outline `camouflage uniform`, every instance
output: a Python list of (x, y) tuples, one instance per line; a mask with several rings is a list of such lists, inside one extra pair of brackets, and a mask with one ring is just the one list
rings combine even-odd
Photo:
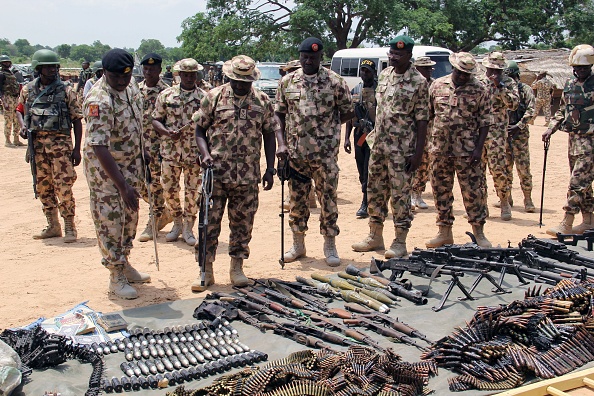
[(388, 214), (387, 204), (390, 197), (393, 217), (395, 227), (409, 230), (413, 217), (411, 209), (411, 193), (413, 174), (407, 173), (405, 169), (406, 158), (415, 154), (417, 134), (416, 121), (429, 121), (428, 100), (428, 88), (427, 81), (412, 65), (404, 74), (397, 74), (393, 67), (386, 68), (380, 74), (376, 91), (377, 109), (375, 129), (369, 167), (368, 194), (368, 207), (371, 223), (383, 224)]
[[(200, 107), (200, 102), (206, 94), (199, 87), (190, 92), (181, 89), (181, 85), (175, 85), (161, 92), (158, 97), (152, 115), (152, 119), (160, 119), (165, 127), (178, 130), (181, 135), (176, 141), (169, 136), (161, 136), (160, 153), (162, 157), (162, 180), (165, 198), (174, 218), (184, 217), (187, 221), (195, 221), (198, 210), (197, 202), (200, 184), (200, 168), (198, 164), (199, 152), (194, 133), (194, 126), (192, 122), (192, 116)], [(183, 209), (180, 198), (180, 178), (183, 170), (184, 176), (184, 196), (185, 204)]]
[[(276, 96), (275, 111), (287, 115), (285, 131), (291, 167), (301, 174), (314, 180), (316, 193), (321, 202), (320, 231), (322, 235), (330, 237), (339, 235), (337, 199), (337, 190), (339, 169), (337, 162), (341, 131), (341, 117), (351, 112), (352, 106), (350, 91), (344, 79), (332, 71), (321, 67), (314, 77), (305, 76), (302, 69), (286, 75), (280, 81)], [(311, 189), (311, 183), (290, 178), (289, 182), (290, 200), (289, 224), (293, 233), (305, 233), (308, 229), (307, 223), (310, 215), (308, 200)]]
[(554, 86), (553, 82), (545, 75), (542, 79), (535, 81), (532, 85), (532, 89), (536, 91), (536, 105), (534, 113), (534, 118), (539, 114), (541, 109), (543, 110), (546, 122), (548, 124), (551, 118), (551, 106), (552, 96), (551, 91), (553, 90)]
[(15, 113), (19, 94), (19, 85), (16, 76), (11, 71), (0, 68), (0, 73), (3, 77), (3, 83), (0, 87), (0, 98), (6, 107), (7, 108), (3, 108), (4, 112), (4, 131), (6, 143), (10, 144), (11, 131), (15, 142), (19, 142), (18, 137), (20, 129)]
[[(429, 178), (430, 168), (430, 159), (428, 147), (428, 144), (426, 144), (424, 150), (421, 164), (417, 169), (416, 173), (413, 179), (412, 188), (412, 192), (419, 195), (425, 191), (426, 185)], [(431, 133), (433, 126), (433, 120), (430, 120), (427, 129), (427, 142), (429, 141)], [(435, 81), (432, 77), (428, 82), (429, 87)]]
[(94, 152), (94, 146), (106, 146), (127, 183), (139, 193), (142, 189), (143, 177), (141, 137), (142, 129), (141, 119), (143, 106), (142, 94), (130, 85), (122, 93), (111, 88), (103, 77), (92, 88), (84, 102), (84, 113), (86, 121), (86, 138), (84, 150), (84, 169), (90, 192), (91, 213), (95, 226), (99, 248), (102, 256), (102, 264), (108, 268), (126, 264), (135, 237), (139, 213), (127, 207), (114, 183), (105, 171)]
[(260, 160), (263, 135), (274, 134), (278, 127), (270, 99), (266, 94), (255, 88), (244, 98), (236, 98), (229, 84), (225, 84), (208, 92), (202, 101), (200, 109), (193, 117), (197, 125), (206, 130), (210, 153), (213, 159), (213, 180), (212, 207), (209, 211), (207, 238), (207, 262), (214, 262), (225, 208), (227, 204), (230, 230), (229, 245), (229, 255), (234, 258), (245, 259), (249, 257), (249, 242), (251, 242), (254, 217), (258, 207), (258, 184), (261, 179)]
[(206, 92), (207, 92), (213, 88), (213, 86), (208, 82), (203, 79), (201, 79), (198, 85), (199, 88)]

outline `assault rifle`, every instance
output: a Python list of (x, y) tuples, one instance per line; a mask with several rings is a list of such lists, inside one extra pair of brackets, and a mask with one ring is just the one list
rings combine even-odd
[(26, 160), (30, 165), (31, 172), (33, 183), (33, 190), (35, 199), (39, 198), (38, 197), (37, 184), (37, 173), (35, 157), (35, 142), (36, 132), (30, 129), (27, 129), (27, 149)]
[[(278, 290), (271, 289), (264, 281), (255, 280), (256, 283), (261, 285), (263, 289), (264, 294), (269, 297), (278, 301), (284, 305), (292, 307), (301, 310), (306, 310), (315, 312), (321, 315), (327, 316), (327, 309), (323, 310), (314, 305), (310, 304), (306, 302), (296, 298), (293, 296), (284, 294)], [(253, 291), (257, 291), (254, 288)]]
[(342, 334), (353, 339), (357, 341), (368, 345), (373, 348), (382, 352), (386, 352), (386, 348), (382, 347), (378, 342), (374, 340), (370, 337), (356, 330), (352, 329), (348, 327), (335, 322), (327, 318), (313, 314), (315, 315), (310, 315), (309, 319), (313, 322), (319, 327), (327, 328), (338, 331)]
[(259, 282), (269, 283), (272, 284), (275, 289), (286, 295), (289, 293), (295, 296), (310, 305), (315, 307), (320, 310), (327, 312), (328, 308), (328, 299), (322, 300), (311, 295), (316, 294), (314, 289), (308, 286), (295, 282), (283, 281), (275, 278), (271, 278), (267, 280), (259, 280)]

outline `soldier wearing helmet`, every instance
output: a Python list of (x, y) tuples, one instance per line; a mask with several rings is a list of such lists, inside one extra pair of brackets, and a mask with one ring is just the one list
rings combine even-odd
[(93, 72), (91, 68), (90, 67), (90, 62), (86, 60), (81, 64), (82, 69), (79, 75), (79, 79), (77, 87), (77, 91), (79, 95), (82, 93), (84, 88), (87, 81), (93, 77)]
[[(77, 178), (74, 168), (81, 163), (82, 113), (75, 91), (60, 80), (58, 73), (60, 63), (57, 54), (51, 50), (43, 49), (33, 53), (32, 64), (40, 76), (24, 86), (19, 97), (19, 103), (23, 103), (25, 125), (21, 132), (21, 137), (26, 137), (28, 129), (34, 132), (35, 159), (37, 172), (37, 190), (48, 224), (44, 230), (33, 236), (35, 240), (62, 236), (58, 215), (58, 210), (64, 219), (64, 241), (68, 243), (75, 242), (78, 237), (74, 222), (75, 210), (75, 201), (73, 196), (72, 187)], [(74, 131), (74, 143), (71, 135), (72, 127)]]
[[(568, 133), (568, 154), (571, 173), (566, 203), (563, 207), (565, 214), (564, 218), (558, 226), (547, 230), (547, 233), (554, 236), (558, 233), (569, 234), (581, 234), (586, 230), (594, 228), (594, 221), (592, 212), (594, 211), (594, 198), (592, 194), (592, 183), (594, 179), (594, 163), (592, 155), (594, 148), (594, 78), (592, 74), (592, 66), (594, 62), (594, 49), (591, 45), (584, 44), (574, 47), (569, 56), (569, 64), (573, 69), (574, 79), (569, 79), (565, 84), (562, 95), (560, 106), (542, 137), (543, 141), (548, 142), (552, 134), (559, 129)], [(580, 225), (573, 227), (574, 215), (581, 211), (583, 220)]]
[(83, 98), (85, 98), (92, 87), (102, 76), (103, 74), (103, 69), (102, 62), (100, 61), (96, 61), (91, 68), (91, 69), (94, 74), (93, 78), (88, 79), (85, 85), (83, 92)]
[[(532, 85), (532, 89), (536, 91), (536, 103), (534, 115), (535, 119), (538, 114), (542, 108), (545, 118), (545, 125), (549, 124), (551, 117), (551, 107), (552, 93), (554, 88), (554, 84), (548, 76), (547, 70), (543, 70), (538, 72), (536, 81)], [(531, 123), (534, 124), (534, 118)]]
[[(15, 111), (19, 94), (19, 84), (16, 76), (11, 69), (12, 63), (10, 58), (6, 55), (0, 55), (0, 98), (4, 111), (4, 123), (5, 147), (23, 146), (18, 137), (20, 129), (17, 120)], [(13, 134), (13, 143), (10, 139)]]

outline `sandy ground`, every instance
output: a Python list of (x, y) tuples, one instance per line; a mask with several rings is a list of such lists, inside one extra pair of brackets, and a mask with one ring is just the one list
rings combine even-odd
[[(100, 265), (100, 255), (90, 214), (88, 187), (80, 165), (77, 169), (78, 179), (74, 186), (77, 207), (76, 222), (79, 240), (75, 243), (65, 244), (61, 238), (34, 241), (31, 236), (46, 226), (40, 202), (33, 198), (31, 176), (24, 160), (25, 148), (8, 148), (1, 145), (0, 162), (3, 176), (0, 182), (0, 200), (5, 205), (0, 209), (2, 224), (0, 231), (0, 278), (2, 282), (2, 302), (0, 306), (0, 328), (25, 325), (42, 316), (52, 317), (85, 300), (95, 310), (106, 312), (205, 295), (191, 292), (190, 286), (199, 273), (192, 249), (181, 240), (174, 243), (165, 243), (165, 233), (171, 225), (162, 230), (158, 239), (160, 271), (156, 270), (153, 243), (136, 242), (130, 260), (137, 269), (151, 273), (152, 282), (138, 287), (140, 298), (129, 301), (118, 299), (107, 294), (108, 272)], [(245, 274), (250, 277), (275, 277), (292, 280), (296, 275), (307, 276), (314, 272), (328, 271), (322, 251), (323, 239), (319, 233), (318, 222), (319, 209), (313, 209), (306, 241), (308, 256), (281, 269), (278, 263), (280, 255), (280, 219), (281, 185), (276, 178), (272, 191), (260, 191), (260, 206), (255, 222), (250, 259), (245, 262)], [(336, 239), (342, 263), (338, 270), (349, 264), (365, 267), (376, 252), (358, 253), (351, 251), (351, 244), (364, 238), (368, 229), (366, 220), (356, 219), (355, 214), (361, 202), (360, 188), (353, 154), (349, 155), (341, 150), (338, 161), (341, 169), (338, 195), (340, 236)], [(511, 221), (505, 222), (499, 219), (499, 209), (492, 206), (496, 199), (489, 176), (489, 200), (491, 216), (485, 227), (486, 235), (494, 245), (516, 245), (529, 234), (545, 238), (545, 227), (539, 228), (539, 213), (525, 213), (516, 174), (512, 193), (516, 203)], [(553, 136), (548, 156), (543, 221), (546, 226), (558, 224), (563, 215), (562, 209), (568, 184), (567, 135), (559, 132)], [(437, 230), (431, 188), (429, 184), (423, 196), (430, 205), (430, 209), (417, 211), (408, 239), (409, 250), (414, 247), (425, 248), (424, 242), (434, 236)], [(531, 159), (534, 187), (533, 198), (536, 205), (540, 206), (544, 149), (540, 134), (545, 131), (543, 117), (538, 117), (531, 129)], [(215, 268), (216, 285), (211, 290), (230, 290), (228, 272), (229, 258), (227, 254), (228, 226), (225, 218)], [(472, 228), (462, 216), (463, 210), (459, 189), (456, 184), (454, 237), (457, 244), (470, 241), (464, 233)], [(148, 215), (148, 206), (142, 201), (138, 234), (144, 229)], [(393, 229), (388, 218), (383, 235), (388, 246), (393, 236)], [(285, 226), (285, 247), (291, 246), (290, 231)]]

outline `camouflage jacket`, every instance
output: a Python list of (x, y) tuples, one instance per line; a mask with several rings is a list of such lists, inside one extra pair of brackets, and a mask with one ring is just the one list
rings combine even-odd
[(0, 68), (0, 99), (3, 95), (7, 95), (13, 97), (19, 97), (19, 84), (15, 75), (12, 71), (3, 69)]
[(376, 91), (377, 107), (376, 121), (373, 139), (372, 152), (403, 157), (413, 155), (415, 151), (417, 134), (416, 121), (429, 121), (428, 100), (428, 86), (427, 81), (412, 65), (402, 74), (397, 74), (393, 67), (386, 68), (380, 74)]
[(344, 79), (334, 72), (325, 68), (321, 67), (315, 76), (305, 76), (301, 68), (284, 76), (279, 83), (279, 87), (276, 94), (275, 111), (286, 115), (285, 136), (291, 158), (296, 160), (327, 159), (336, 161), (340, 144), (341, 128), (341, 117), (351, 112), (352, 106), (350, 90)]
[(575, 78), (568, 80), (564, 87), (559, 108), (555, 114), (549, 126), (555, 130), (561, 127), (562, 130), (569, 132), (589, 135), (594, 134), (594, 75), (591, 75), (585, 82), (581, 83)]
[(94, 146), (106, 146), (127, 183), (137, 191), (140, 191), (143, 175), (141, 140), (142, 130), (142, 114), (143, 102), (142, 95), (130, 85), (122, 92), (116, 91), (109, 86), (103, 77), (90, 90), (83, 104), (83, 111), (86, 121), (86, 135), (84, 147), (84, 167), (92, 198), (96, 199), (119, 194), (114, 182), (110, 178), (105, 171), (94, 152)]
[(143, 111), (143, 124), (145, 144), (146, 146), (149, 142), (153, 145), (159, 141), (159, 137), (156, 133), (152, 125), (152, 119), (153, 121), (152, 113), (154, 110), (157, 99), (160, 93), (170, 87), (161, 78), (154, 87), (148, 87), (143, 79), (138, 85), (143, 97), (144, 106)]
[(550, 103), (552, 95), (551, 94), (551, 90), (553, 90), (554, 86), (553, 82), (546, 76), (544, 78), (534, 81), (531, 87), (536, 93), (536, 98), (540, 100), (544, 100), (546, 102)]
[(175, 140), (168, 136), (161, 136), (161, 142), (160, 153), (163, 159), (176, 162), (193, 163), (197, 163), (199, 156), (199, 151), (195, 137), (195, 126), (192, 120), (192, 115), (199, 110), (201, 101), (206, 94), (202, 89), (196, 88), (191, 91), (185, 91), (181, 89), (181, 85), (175, 85), (161, 92), (158, 97), (152, 115), (153, 119), (159, 119), (166, 128), (178, 131), (182, 136)]
[(209, 148), (214, 164), (213, 174), (216, 179), (224, 183), (233, 183), (242, 184), (259, 183), (261, 178), (260, 167), (260, 160), (263, 135), (275, 133), (280, 127), (274, 114), (272, 104), (267, 94), (254, 87), (245, 98), (236, 98), (229, 84), (225, 84), (209, 91), (202, 101), (200, 109), (193, 117), (197, 125), (205, 129)]
[(198, 87), (202, 89), (202, 90), (206, 92), (212, 89), (213, 87), (210, 83), (203, 79), (201, 79), (199, 85), (198, 83)]
[(466, 157), (471, 155), (477, 144), (479, 135), (479, 128), (493, 125), (493, 118), (491, 114), (492, 99), (486, 87), (475, 78), (471, 78), (467, 83), (459, 87), (455, 86), (451, 79), (451, 75), (447, 75), (436, 80), (429, 88), (429, 108), (433, 121), (432, 133), (429, 138), (428, 152), (434, 155), (461, 157)]
[[(516, 110), (519, 104), (519, 96), (517, 83), (510, 77), (502, 75), (501, 82), (504, 85), (500, 87), (494, 87), (492, 82), (487, 78), (485, 74), (482, 74), (477, 78), (486, 86), (493, 98), (492, 103), (493, 104), (492, 111), (494, 119), (494, 124), (505, 125), (506, 128), (508, 124), (508, 110)], [(493, 132), (497, 133), (499, 130), (491, 129), (489, 135)]]
[(534, 116), (535, 108), (535, 97), (532, 88), (526, 84), (518, 83), (519, 97), (520, 98), (518, 108), (513, 111), (508, 111), (509, 121), (509, 125), (516, 125), (520, 127), (520, 129), (524, 130), (528, 128), (527, 126)]

